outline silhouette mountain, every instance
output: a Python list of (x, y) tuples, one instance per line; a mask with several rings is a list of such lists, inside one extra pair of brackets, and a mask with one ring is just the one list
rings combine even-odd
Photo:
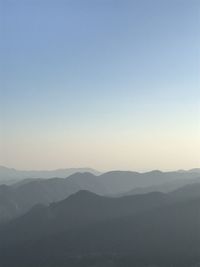
[[(1, 185), (0, 188), (0, 222), (4, 222), (9, 220), (26, 212), (36, 204), (43, 204), (47, 205), (50, 203), (59, 201), (80, 190), (87, 190), (102, 195), (113, 195), (118, 194), (123, 195), (123, 194), (127, 195), (157, 191), (164, 192), (168, 192), (178, 188), (185, 184), (193, 183), (200, 181), (196, 176), (200, 174), (194, 173), (166, 172), (154, 171), (146, 173), (142, 173), (118, 171), (113, 171), (97, 176), (91, 173), (76, 173), (66, 178), (38, 179), (35, 178), (22, 180), (9, 186)], [(127, 193), (123, 193), (132, 188), (134, 189)]]
[[(112, 198), (100, 196), (85, 190), (80, 191), (70, 196), (65, 200), (45, 206), (36, 206), (26, 214), (1, 227), (0, 232), (0, 262), (5, 266), (41, 266), (45, 267), (54, 266), (146, 266), (174, 266), (179, 267), (194, 266), (200, 262), (200, 256), (199, 252), (200, 244), (200, 185), (189, 185), (170, 193), (166, 194), (155, 192), (149, 194)], [(195, 192), (195, 197), (191, 192)]]
[[(21, 241), (37, 239), (41, 236), (58, 232), (91, 224), (95, 222), (104, 221), (119, 217), (125, 216), (160, 206), (160, 205), (169, 201), (166, 195), (156, 192), (144, 195), (130, 196), (119, 198), (112, 198), (100, 196), (85, 190), (81, 190), (62, 201), (48, 205), (50, 206), (38, 205), (22, 216), (12, 221), (3, 228), (3, 236), (0, 235), (1, 242), (5, 243), (12, 239), (13, 242), (21, 240)], [(3, 237), (5, 232), (9, 233), (4, 240)]]
[(182, 173), (178, 172), (165, 172), (157, 171), (158, 170), (144, 173), (131, 172), (123, 171), (114, 171), (103, 174), (99, 176), (98, 177), (98, 178), (105, 187), (106, 188), (108, 193), (111, 194), (123, 193), (135, 188), (145, 188), (151, 186), (157, 186), (176, 181), (187, 179), (189, 179), (187, 180), (199, 178), (199, 173), (193, 172), (186, 172)]
[(10, 184), (29, 178), (43, 178), (47, 179), (57, 177), (61, 178), (65, 178), (75, 173), (79, 172), (83, 173), (88, 172), (92, 173), (99, 176), (100, 172), (91, 168), (70, 168), (66, 169), (48, 170), (43, 170), (39, 171), (35, 170), (31, 171), (23, 170), (17, 170), (13, 168), (9, 168), (2, 166), (0, 166), (0, 184)]
[(144, 187), (137, 187), (133, 189), (126, 192), (121, 193), (112, 195), (113, 196), (118, 197), (122, 196), (140, 194), (144, 194), (157, 191), (158, 192), (166, 193), (170, 192), (187, 185), (194, 184), (200, 184), (200, 177), (198, 178), (182, 179), (178, 179), (173, 181), (157, 185), (150, 186)]
[(37, 204), (44, 204), (46, 205), (50, 203), (55, 202), (62, 200), (72, 194), (82, 189), (90, 190), (96, 193), (100, 193), (105, 194), (106, 192), (101, 184), (97, 180), (95, 175), (94, 179), (90, 173), (87, 173), (80, 177), (83, 179), (79, 179), (80, 174), (65, 179), (61, 178), (43, 179), (34, 179), (29, 181), (27, 180), (23, 182), (18, 183), (11, 186), (1, 185), (0, 188), (0, 222), (4, 222), (24, 213)]

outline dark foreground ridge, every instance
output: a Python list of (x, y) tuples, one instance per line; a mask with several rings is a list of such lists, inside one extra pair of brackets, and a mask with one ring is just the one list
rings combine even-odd
[(0, 230), (0, 261), (2, 266), (7, 267), (15, 266), (26, 267), (67, 267), (86, 267), (100, 266), (104, 267), (117, 266), (129, 267), (136, 266), (163, 266), (190, 267), (199, 266), (200, 260), (200, 184), (193, 184), (167, 194), (154, 192), (142, 195), (134, 195), (117, 198), (103, 197), (85, 190), (80, 191), (59, 202), (46, 206), (37, 206), (24, 215), (2, 226)]

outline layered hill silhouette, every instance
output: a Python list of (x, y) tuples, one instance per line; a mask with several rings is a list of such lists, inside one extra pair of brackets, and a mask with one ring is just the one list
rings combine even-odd
[(69, 168), (65, 169), (47, 170), (39, 170), (41, 171), (34, 170), (30, 171), (24, 170), (17, 170), (13, 168), (9, 168), (2, 166), (0, 166), (0, 184), (10, 184), (15, 183), (24, 179), (36, 178), (40, 178), (47, 179), (57, 177), (61, 178), (65, 178), (75, 173), (79, 172), (83, 173), (88, 172), (99, 176), (100, 172), (91, 168)]
[(70, 178), (62, 179), (64, 178), (40, 179), (28, 179), (18, 183), (11, 186), (3, 185), (0, 186), (0, 222), (4, 222), (9, 220), (24, 213), (30, 209), (37, 204), (47, 204), (61, 200), (78, 191), (82, 189), (86, 189), (99, 194), (105, 194), (106, 192), (102, 184), (97, 181), (96, 176), (93, 177), (90, 173), (85, 173), (81, 175), (82, 180), (80, 178), (80, 174), (74, 175)]
[(114, 197), (117, 197), (124, 196), (140, 194), (144, 194), (157, 191), (159, 192), (166, 193), (173, 191), (186, 185), (200, 183), (200, 177), (196, 178), (184, 179), (179, 179), (168, 182), (161, 184), (143, 187), (139, 187), (133, 188), (133, 189), (126, 192), (124, 192), (114, 195), (116, 194), (111, 195)]
[(45, 206), (37, 205), (24, 215), (0, 227), (0, 262), (5, 266), (22, 266), (41, 266), (45, 267), (54, 266), (146, 266), (198, 266), (200, 259), (200, 184), (188, 185), (167, 194), (156, 192), (146, 194), (113, 198), (100, 196), (85, 190), (80, 191), (59, 202)]
[(156, 170), (151, 172), (141, 173), (136, 172), (116, 171), (110, 172), (100, 175), (99, 177), (101, 181), (106, 187), (108, 192), (112, 194), (129, 191), (132, 189), (140, 187), (146, 187), (158, 185), (161, 185), (175, 181), (186, 179), (193, 179), (200, 178), (199, 173), (197, 172), (164, 172)]
[(61, 200), (80, 190), (87, 190), (102, 195), (131, 195), (141, 193), (146, 193), (155, 191), (162, 192), (169, 192), (187, 184), (200, 182), (199, 174), (195, 172), (165, 172), (155, 171), (144, 173), (117, 171), (107, 173), (103, 174), (97, 176), (91, 173), (86, 172), (84, 173), (76, 173), (66, 178), (59, 178), (43, 179), (35, 178), (22, 180), (12, 185), (0, 185), (0, 223), (7, 221), (15, 217), (23, 214), (32, 208), (35, 204), (42, 204), (47, 205), (53, 202), (56, 202)]

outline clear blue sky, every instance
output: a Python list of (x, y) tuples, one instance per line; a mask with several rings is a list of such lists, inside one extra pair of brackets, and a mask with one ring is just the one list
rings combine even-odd
[(112, 169), (132, 169), (136, 170), (190, 168), (199, 166), (199, 140), (200, 128), (199, 124), (200, 86), (199, 82), (200, 22), (200, 2), (196, 0), (67, 0), (0, 0), (1, 29), (0, 54), (0, 90), (0, 142), (1, 146), (0, 164), (24, 169), (37, 168), (48, 168), (89, 166), (103, 170)]

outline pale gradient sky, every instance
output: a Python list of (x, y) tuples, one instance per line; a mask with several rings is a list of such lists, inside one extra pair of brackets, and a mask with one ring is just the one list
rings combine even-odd
[(63, 167), (92, 167), (100, 170), (125, 169), (143, 171), (153, 169), (171, 170), (183, 168), (187, 169), (200, 166), (200, 84), (199, 80), (200, 44), (200, 1), (195, 0), (58, 0), (0, 0), (0, 39), (0, 165), (24, 169), (51, 169)]

